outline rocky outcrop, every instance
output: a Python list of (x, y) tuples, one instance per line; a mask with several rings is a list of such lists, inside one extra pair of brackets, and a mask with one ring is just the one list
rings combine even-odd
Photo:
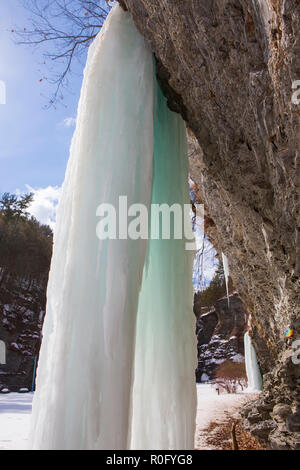
[(214, 379), (218, 366), (227, 360), (239, 363), (244, 361), (244, 334), (247, 328), (247, 313), (241, 301), (237, 295), (230, 295), (229, 308), (227, 298), (219, 299), (214, 308), (207, 312), (198, 316), (197, 321), (198, 355), (198, 367), (196, 371), (197, 382), (206, 382)]
[(41, 282), (31, 281), (8, 275), (2, 275), (0, 282), (0, 340), (2, 343), (2, 354), (5, 350), (5, 360), (1, 360), (0, 369), (0, 393), (26, 391), (31, 391), (34, 383), (34, 377), (35, 362), (38, 356), (41, 342), (41, 336), (42, 324), (45, 311), (46, 295), (46, 282)]
[[(300, 267), (299, 222), (299, 175), (300, 109), (294, 89), (300, 77), (300, 4), (298, 0), (156, 0), (122, 0), (122, 5), (128, 10), (156, 56), (158, 76), (171, 108), (181, 114), (196, 138), (198, 150), (191, 157), (191, 175), (198, 188), (199, 202), (204, 202), (209, 220), (208, 233), (215, 247), (227, 255), (233, 280), (252, 318), (252, 334), (259, 361), (265, 374), (264, 391), (268, 407), (283, 404), (289, 406), (288, 423), (296, 421), (300, 392), (300, 367), (292, 358), (292, 341), (300, 338), (299, 302), (298, 297)], [(271, 445), (277, 447), (270, 435), (280, 434), (280, 448), (296, 448), (299, 437), (292, 424), (288, 437), (270, 412), (270, 419), (264, 419), (264, 412), (259, 404), (254, 410), (261, 422), (269, 421), (262, 437)], [(288, 328), (294, 328), (293, 340), (286, 340), (283, 333)], [(271, 360), (264, 361), (266, 347)]]

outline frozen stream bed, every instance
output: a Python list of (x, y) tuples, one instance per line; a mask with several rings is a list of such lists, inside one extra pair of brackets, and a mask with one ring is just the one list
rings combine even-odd
[[(23, 450), (27, 447), (33, 394), (13, 394), (0, 395), (0, 450)], [(203, 384), (197, 386), (198, 398), (197, 421), (196, 444), (196, 448), (202, 450), (209, 449), (206, 443), (206, 434), (205, 430), (211, 422), (222, 422), (229, 412), (233, 416), (244, 403), (254, 398), (255, 394), (248, 394), (244, 393), (238, 394), (223, 394), (219, 396), (217, 394), (210, 385)]]

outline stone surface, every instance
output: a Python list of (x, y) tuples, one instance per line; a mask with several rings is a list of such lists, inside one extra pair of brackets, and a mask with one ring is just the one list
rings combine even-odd
[(42, 323), (45, 311), (46, 297), (46, 287), (47, 281), (41, 282), (24, 280), (8, 274), (6, 277), (0, 279), (0, 340), (5, 343), (6, 355), (6, 364), (0, 364), (0, 393), (4, 390), (8, 390), (12, 392), (23, 392), (32, 390), (34, 367), (34, 362), (39, 352), (41, 341), (41, 335)]
[(286, 423), (288, 431), (291, 432), (296, 432), (300, 433), (300, 412), (295, 413), (295, 414), (288, 416)]
[[(159, 79), (171, 109), (181, 113), (195, 137), (197, 151), (190, 156), (191, 175), (198, 188), (199, 202), (204, 202), (207, 213), (207, 232), (216, 248), (227, 255), (234, 284), (252, 317), (252, 337), (262, 370), (267, 375), (264, 386), (264, 398), (279, 402), (286, 401), (293, 409), (299, 403), (300, 367), (292, 361), (292, 341), (300, 337), (299, 302), (300, 245), (299, 240), (299, 173), (300, 105), (293, 99), (293, 82), (300, 79), (300, 2), (296, 0), (129, 0), (122, 0), (122, 5), (126, 7), (155, 54)], [(280, 448), (295, 448), (297, 439), (282, 433)], [(295, 332), (292, 340), (284, 340), (284, 330), (294, 328)], [(272, 427), (268, 426), (269, 431), (260, 432), (262, 439), (267, 439)]]
[(283, 404), (278, 404), (276, 405), (275, 405), (271, 414), (275, 421), (280, 422), (285, 422), (285, 420), (291, 413), (291, 409), (289, 405)]
[[(231, 360), (235, 362), (244, 362), (244, 334), (246, 330), (247, 320), (247, 314), (241, 301), (237, 295), (232, 295), (230, 298), (230, 308), (228, 308), (228, 303), (227, 298), (220, 299), (212, 310), (198, 316), (197, 321), (198, 355), (198, 367), (196, 371), (197, 382), (203, 382), (214, 379), (218, 368), (221, 364), (227, 360)], [(197, 306), (197, 302), (195, 302), (195, 307)]]

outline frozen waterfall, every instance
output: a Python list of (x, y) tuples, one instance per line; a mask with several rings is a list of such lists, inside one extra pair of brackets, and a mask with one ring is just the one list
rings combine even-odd
[(262, 391), (262, 379), (257, 359), (255, 350), (248, 332), (246, 332), (244, 336), (245, 356), (245, 362), (246, 370), (248, 381), (248, 390), (255, 391)]
[(152, 54), (127, 13), (115, 5), (89, 51), (78, 110), (77, 122), (57, 217), (53, 255), (47, 295), (47, 311), (37, 375), (37, 390), (34, 398), (31, 437), (31, 449), (126, 449), (130, 448), (193, 449), (196, 406), (196, 389), (194, 373), (196, 362), (196, 351), (192, 305), (192, 262), (190, 253), (184, 251), (184, 240), (150, 240), (113, 239), (99, 240), (96, 235), (97, 207), (102, 203), (118, 207), (119, 196), (128, 196), (128, 206), (139, 202), (150, 210), (151, 201), (184, 204), (188, 199), (187, 156), (184, 121), (178, 116), (170, 112), (156, 82)]

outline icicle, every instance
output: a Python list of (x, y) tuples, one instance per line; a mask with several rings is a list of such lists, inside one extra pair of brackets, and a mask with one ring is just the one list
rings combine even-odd
[(227, 296), (228, 304), (228, 308), (230, 308), (229, 290), (229, 268), (228, 259), (224, 253), (222, 253), (222, 260), (223, 264), (224, 272), (226, 287)]
[[(196, 402), (195, 370), (197, 362), (197, 353), (193, 307), (192, 267), (194, 253), (185, 250), (185, 240), (169, 240), (150, 240), (139, 303), (135, 363), (135, 376), (132, 406), (133, 412), (132, 449), (194, 449)], [(168, 109), (166, 101), (158, 87), (158, 94), (155, 127), (154, 182), (152, 204), (166, 203), (170, 206), (176, 203), (189, 205), (187, 145), (185, 125), (181, 117)]]
[(244, 336), (245, 358), (246, 371), (248, 380), (248, 391), (262, 391), (262, 379), (257, 359), (255, 350), (252, 344), (251, 339), (247, 331)]
[(5, 341), (0, 340), (0, 363), (1, 365), (5, 365), (6, 363), (6, 346), (4, 342)]
[(152, 54), (127, 13), (117, 5), (112, 10), (102, 30), (90, 48), (79, 105), (76, 130), (73, 138), (68, 166), (58, 213), (53, 256), (48, 291), (47, 311), (37, 377), (37, 391), (34, 399), (31, 444), (33, 449), (127, 449), (130, 425), (130, 398), (135, 337), (135, 325), (139, 292), (147, 246), (147, 240), (99, 240), (96, 236), (96, 209), (100, 203), (109, 203), (117, 208), (119, 195), (128, 195), (128, 204), (141, 203), (149, 208), (152, 190), (154, 74)]

